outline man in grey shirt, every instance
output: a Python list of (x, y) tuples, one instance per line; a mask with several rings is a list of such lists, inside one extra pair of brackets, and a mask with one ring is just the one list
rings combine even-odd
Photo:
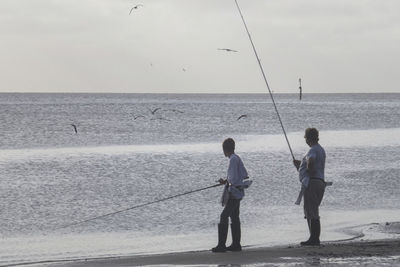
[(305, 135), (306, 143), (310, 146), (309, 150), (301, 161), (295, 159), (293, 162), (299, 173), (301, 175), (302, 185), (305, 189), (304, 194), (304, 213), (308, 223), (310, 234), (310, 238), (306, 241), (300, 243), (301, 245), (310, 246), (316, 246), (320, 245), (320, 234), (321, 228), (319, 214), (319, 207), (323, 197), (326, 185), (324, 180), (325, 178), (324, 174), (326, 154), (322, 146), (318, 143), (319, 139), (319, 133), (317, 129), (313, 128), (307, 128), (305, 131)]

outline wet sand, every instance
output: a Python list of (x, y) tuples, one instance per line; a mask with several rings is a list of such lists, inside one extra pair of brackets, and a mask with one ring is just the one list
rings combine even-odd
[[(400, 263), (400, 239), (392, 240), (360, 241), (335, 242), (323, 243), (318, 247), (302, 247), (298, 245), (291, 245), (279, 247), (254, 248), (248, 247), (241, 252), (212, 253), (209, 251), (200, 251), (176, 253), (154, 255), (118, 257), (80, 260), (75, 261), (46, 263), (46, 266), (61, 266), (65, 267), (78, 266), (86, 267), (93, 266), (135, 266), (158, 265), (260, 265), (271, 264), (276, 266), (296, 264), (313, 265), (316, 263), (333, 262), (338, 258), (344, 265), (346, 261), (351, 262), (354, 258), (358, 262), (362, 261), (371, 264), (389, 261), (395, 266)], [(336, 265), (343, 265), (339, 263)]]

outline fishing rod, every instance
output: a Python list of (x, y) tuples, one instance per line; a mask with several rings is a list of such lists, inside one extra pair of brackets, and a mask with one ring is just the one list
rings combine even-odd
[(273, 96), (269, 85), (262, 65), (253, 41), (248, 28), (241, 10), (237, 0), (235, 0), (236, 5), (240, 15), (245, 28), (251, 44), (255, 55), (257, 59), (262, 75), (266, 84), (268, 90), (277, 115), (283, 132), (293, 160), (295, 160), (292, 149), (289, 142), (288, 138), (279, 113)]
[(80, 221), (61, 226), (61, 227), (56, 228), (53, 230), (58, 230), (81, 224), (98, 219), (113, 215), (124, 212), (126, 211), (135, 209), (150, 205), (156, 203), (164, 201), (178, 197), (197, 192), (205, 190), (223, 185), (224, 184), (218, 183), (220, 184), (214, 184), (214, 185), (202, 188), (189, 191), (175, 195), (167, 197), (153, 201), (123, 209), (105, 214)]

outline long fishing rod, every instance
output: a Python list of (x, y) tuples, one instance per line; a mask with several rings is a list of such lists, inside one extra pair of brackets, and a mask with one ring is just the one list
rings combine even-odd
[(270, 95), (273, 104), (280, 123), (283, 132), (293, 160), (295, 160), (292, 149), (289, 142), (288, 138), (279, 113), (273, 97), (272, 92), (269, 86), (265, 73), (256, 49), (253, 41), (249, 31), (243, 15), (237, 0), (235, 0), (236, 5), (240, 15), (245, 28), (252, 46), (254, 53), (256, 57), (263, 77)]
[(81, 224), (98, 219), (113, 215), (124, 212), (130, 210), (139, 208), (150, 205), (156, 203), (168, 200), (174, 198), (197, 192), (205, 190), (223, 185), (221, 184), (216, 184), (214, 185), (202, 188), (189, 191), (175, 195), (167, 197), (153, 201), (142, 204), (141, 204), (127, 208), (113, 212), (94, 217), (84, 220), (68, 224), (54, 229), (54, 230), (58, 230)]

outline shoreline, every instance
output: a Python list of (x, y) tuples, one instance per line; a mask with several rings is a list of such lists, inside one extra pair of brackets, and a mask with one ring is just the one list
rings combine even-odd
[(270, 264), (282, 265), (287, 264), (301, 264), (310, 265), (316, 262), (333, 261), (340, 259), (341, 262), (354, 259), (375, 263), (380, 260), (386, 260), (400, 264), (400, 239), (382, 239), (384, 240), (347, 241), (322, 242), (320, 247), (302, 247), (296, 244), (292, 244), (284, 246), (270, 247), (244, 247), (242, 252), (213, 253), (209, 250), (205, 251), (193, 251), (173, 253), (148, 255), (138, 255), (115, 257), (96, 258), (72, 260), (48, 261), (10, 265), (5, 266), (43, 266), (66, 267), (94, 267), (111, 266), (116, 267), (129, 266), (174, 265), (233, 265), (247, 265)]

